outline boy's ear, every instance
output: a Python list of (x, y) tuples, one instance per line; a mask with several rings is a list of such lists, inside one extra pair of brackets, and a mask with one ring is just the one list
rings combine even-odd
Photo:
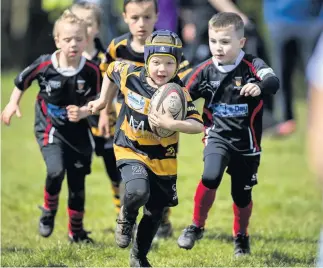
[(244, 37), (240, 39), (240, 48), (243, 48), (245, 44), (246, 40), (246, 38)]
[(55, 37), (54, 40), (56, 46), (59, 50), (61, 48), (60, 45), (58, 37)]
[(125, 23), (128, 24), (128, 20), (125, 12), (123, 12), (122, 15)]

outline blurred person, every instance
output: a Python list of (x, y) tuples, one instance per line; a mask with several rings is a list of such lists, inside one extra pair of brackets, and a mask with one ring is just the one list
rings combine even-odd
[(155, 27), (156, 30), (161, 29), (166, 29), (175, 32), (177, 32), (178, 28), (178, 5), (177, 0), (158, 0), (158, 18)]
[(92, 3), (98, 5), (101, 10), (102, 14), (101, 19), (100, 35), (102, 38), (102, 42), (105, 48), (108, 44), (109, 44), (114, 37), (119, 35), (120, 31), (118, 25), (120, 20), (119, 16), (122, 14), (118, 14), (116, 6), (116, 1), (118, 0), (74, 0), (74, 3), (80, 3), (85, 2)]
[[(121, 179), (118, 173), (116, 165), (116, 161), (113, 148), (113, 138), (115, 129), (116, 117), (115, 109), (109, 112), (109, 125), (110, 123), (109, 133), (107, 133), (105, 127), (107, 123), (103, 120), (100, 121), (100, 115), (93, 115), (88, 117), (95, 143), (95, 151), (96, 155), (102, 157), (107, 174), (111, 182), (113, 194), (113, 202), (115, 206), (116, 213), (118, 214), (120, 210), (120, 192), (119, 188)], [(105, 50), (98, 36), (101, 23), (101, 12), (98, 5), (87, 1), (79, 2), (71, 6), (70, 10), (79, 18), (85, 21), (87, 25), (88, 39), (88, 43), (83, 53), (83, 56), (97, 65), (104, 74), (108, 66), (107, 62), (107, 58), (105, 54)]]
[[(309, 100), (308, 105), (309, 109), (308, 114), (307, 142), (308, 148), (308, 162), (311, 168), (319, 179), (320, 183), (321, 191), (323, 188), (323, 161), (322, 157), (323, 145), (323, 122), (322, 118), (323, 110), (323, 33), (321, 36), (314, 52), (309, 62), (307, 69), (307, 76), (309, 84)], [(323, 267), (323, 229), (321, 233), (319, 253), (317, 264), (317, 267)]]
[(225, 171), (231, 176), (231, 194), (233, 201), (232, 209), (234, 215), (232, 231), (234, 246), (234, 256), (239, 256), (250, 254), (250, 248), (248, 228), (253, 206), (252, 193), (253, 186), (257, 185), (257, 173), (260, 162), (262, 130), (263, 96), (267, 94), (275, 94), (279, 87), (279, 81), (270, 67), (260, 58), (245, 53), (242, 49), (246, 41), (244, 34), (244, 24), (242, 19), (238, 14), (230, 12), (219, 12), (209, 20), (209, 44), (212, 57), (194, 68), (189, 77), (186, 78), (186, 86), (193, 100), (204, 99), (203, 118), (205, 130), (204, 143), (204, 168), (202, 178), (197, 187), (194, 199), (194, 211), (192, 224), (185, 228), (178, 239), (179, 248), (192, 249), (196, 241), (203, 237), (205, 223), (210, 209), (214, 201)]
[[(158, 16), (158, 8), (156, 0), (124, 0), (123, 17), (125, 22), (129, 28), (129, 32), (113, 39), (110, 44), (107, 50), (108, 63), (118, 60), (126, 61), (136, 65), (137, 66), (144, 66), (144, 47), (146, 38), (153, 32)], [(166, 208), (164, 214), (161, 224), (156, 236), (156, 239), (161, 238), (167, 238), (172, 236), (173, 230), (171, 223), (169, 219), (170, 210)], [(182, 78), (191, 71), (188, 61), (182, 56), (178, 72), (179, 77)], [(117, 94), (116, 107), (117, 116), (121, 108), (121, 103), (123, 103), (124, 97), (120, 89)]]
[[(185, 88), (182, 88), (185, 93), (188, 108), (185, 120), (175, 120), (168, 112), (162, 115), (148, 112), (148, 105), (156, 90), (167, 83), (175, 83), (184, 86), (177, 75), (182, 57), (182, 43), (178, 36), (173, 32), (166, 30), (159, 30), (152, 33), (146, 40), (144, 51), (145, 66), (138, 67), (123, 61), (116, 61), (110, 64), (104, 79), (99, 100), (93, 101), (87, 105), (93, 113), (105, 107), (111, 107), (116, 91), (120, 90), (124, 96), (117, 123), (118, 130), (114, 140), (114, 145), (117, 161), (125, 187), (124, 201), (118, 218), (115, 234), (115, 239), (118, 246), (122, 248), (128, 247), (132, 238), (132, 231), (138, 216), (139, 208), (144, 207), (143, 215), (139, 223), (137, 233), (130, 254), (130, 267), (151, 267), (147, 255), (151, 247), (153, 239), (162, 220), (164, 208), (178, 205), (178, 197), (176, 188), (177, 174), (177, 148), (180, 132), (191, 134), (199, 133), (203, 131), (202, 119)], [(171, 137), (161, 138), (152, 133), (149, 121), (153, 126), (176, 131)], [(141, 108), (137, 109), (140, 102)]]
[(279, 136), (286, 136), (295, 132), (297, 127), (294, 110), (294, 97), (295, 91), (293, 87), (292, 79), (295, 72), (297, 63), (300, 61), (303, 67), (307, 64), (308, 60), (311, 55), (317, 39), (323, 28), (323, 16), (322, 1), (298, 0), (263, 0), (263, 5), (264, 19), (269, 31), (269, 39), (271, 42), (271, 61), (274, 69), (281, 83), (281, 91), (276, 95), (274, 103), (274, 112), (279, 115), (278, 121), (280, 122), (275, 129), (275, 134)]
[(69, 218), (68, 231), (68, 237), (71, 242), (81, 242), (92, 243), (93, 241), (83, 227), (85, 199), (85, 178), (90, 172), (91, 158), (93, 149), (89, 126), (86, 118), (90, 115), (86, 106), (88, 101), (96, 97), (100, 90), (102, 77), (98, 67), (83, 57), (82, 54), (87, 45), (88, 36), (86, 24), (67, 9), (55, 22), (53, 34), (57, 50), (51, 55), (42, 55), (18, 75), (15, 80), (15, 87), (8, 103), (1, 114), (1, 119), (6, 125), (10, 125), (11, 117), (15, 114), (21, 118), (19, 103), (26, 89), (30, 87), (33, 80), (37, 80), (40, 88), (35, 107), (35, 135), (45, 162), (47, 173), (44, 194), (44, 203), (40, 208), (42, 212), (39, 222), (39, 232), (41, 236), (48, 237), (52, 234), (59, 201), (59, 195), (65, 174), (67, 174), (68, 194), (68, 214)]

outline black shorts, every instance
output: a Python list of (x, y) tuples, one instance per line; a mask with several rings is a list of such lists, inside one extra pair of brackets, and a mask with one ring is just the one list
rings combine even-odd
[[(137, 179), (145, 179), (149, 182), (150, 190), (150, 194), (149, 199), (146, 205), (152, 207), (169, 207), (176, 206), (178, 203), (177, 189), (176, 186), (177, 176), (168, 176), (170, 177), (162, 176), (162, 177), (155, 174), (142, 163), (138, 161), (130, 162), (129, 163), (120, 165), (119, 168), (121, 175), (123, 183), (126, 183), (132, 180)], [(131, 166), (131, 169), (128, 167)]]
[(235, 151), (227, 144), (219, 139), (215, 138), (208, 138), (208, 141), (204, 149), (204, 160), (207, 155), (212, 154), (219, 154), (225, 156), (229, 160), (228, 165), (226, 171), (230, 176), (231, 174), (232, 179), (239, 179), (239, 184), (243, 184), (246, 187), (252, 187), (258, 183), (257, 175), (258, 169), (260, 162), (260, 155), (243, 155), (240, 153)]
[(111, 137), (107, 139), (103, 137), (93, 135), (94, 140), (95, 144), (95, 152), (97, 156), (103, 156), (105, 151), (113, 151), (113, 137)]

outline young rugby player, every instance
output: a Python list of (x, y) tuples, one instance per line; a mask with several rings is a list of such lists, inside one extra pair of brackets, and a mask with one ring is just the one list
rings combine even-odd
[[(115, 206), (116, 212), (118, 214), (120, 210), (120, 196), (119, 187), (121, 179), (117, 171), (115, 155), (113, 149), (113, 138), (116, 120), (116, 114), (114, 109), (109, 112), (109, 134), (107, 131), (105, 118), (103, 115), (100, 119), (99, 115), (93, 115), (88, 117), (95, 143), (95, 152), (97, 156), (102, 156), (106, 171), (111, 181), (113, 194), (113, 202)], [(108, 65), (105, 51), (99, 38), (98, 37), (101, 20), (101, 15), (97, 5), (89, 2), (79, 2), (72, 5), (70, 9), (77, 17), (85, 21), (87, 25), (88, 37), (88, 43), (83, 54), (84, 57), (90, 60), (98, 65), (103, 74), (106, 70)]]
[(1, 115), (2, 121), (9, 126), (12, 115), (21, 116), (19, 104), (24, 92), (31, 84), (33, 80), (37, 80), (40, 88), (36, 103), (35, 134), (47, 168), (46, 184), (44, 191), (44, 204), (39, 208), (43, 211), (39, 221), (39, 233), (44, 237), (50, 236), (54, 228), (54, 223), (59, 201), (59, 195), (65, 174), (67, 175), (68, 189), (68, 213), (69, 217), (68, 234), (70, 242), (93, 242), (83, 227), (83, 223), (85, 199), (85, 176), (90, 173), (91, 156), (93, 150), (89, 126), (86, 118), (89, 114), (86, 106), (88, 101), (95, 98), (99, 92), (102, 81), (102, 77), (98, 67), (83, 57), (82, 54), (87, 44), (88, 35), (85, 23), (67, 9), (56, 22), (54, 26), (53, 34), (58, 50), (51, 55), (42, 55), (15, 78), (15, 85), (10, 100)]
[[(165, 30), (155, 31), (147, 40), (144, 49), (145, 67), (137, 67), (124, 62), (116, 61), (109, 65), (107, 74), (104, 78), (100, 99), (89, 103), (88, 107), (93, 112), (105, 107), (108, 100), (107, 109), (110, 107), (116, 92), (119, 88), (124, 97), (117, 123), (114, 146), (118, 166), (125, 185), (124, 201), (119, 216), (115, 233), (116, 244), (123, 249), (128, 246), (131, 240), (132, 231), (140, 207), (144, 206), (144, 214), (138, 226), (137, 234), (130, 255), (130, 265), (137, 267), (149, 267), (150, 265), (147, 259), (147, 255), (162, 218), (163, 208), (177, 205), (178, 201), (176, 188), (177, 170), (177, 162), (176, 157), (179, 134), (177, 133), (167, 138), (160, 138), (153, 134), (148, 123), (148, 108), (150, 100), (156, 90), (161, 86), (169, 82), (183, 84), (177, 75), (182, 53), (182, 42), (175, 33)], [(198, 133), (204, 131), (201, 118), (192, 102), (188, 93), (186, 91), (188, 104), (186, 121), (174, 120), (169, 113), (162, 115), (150, 114), (149, 119), (153, 126), (186, 133)]]
[(195, 241), (202, 238), (207, 215), (215, 199), (216, 191), (220, 184), (225, 170), (231, 175), (231, 193), (233, 200), (233, 233), (236, 256), (250, 253), (249, 238), (247, 229), (252, 210), (252, 187), (257, 184), (257, 172), (260, 160), (262, 128), (263, 98), (265, 94), (275, 94), (279, 87), (279, 81), (271, 68), (259, 58), (244, 53), (242, 49), (245, 43), (243, 22), (240, 16), (235, 13), (223, 12), (215, 15), (209, 22), (209, 46), (213, 56), (195, 68), (187, 80), (186, 86), (194, 100), (201, 98), (205, 100), (203, 117), (205, 126), (204, 149), (204, 169), (201, 182), (197, 186), (194, 202), (193, 224), (186, 228), (178, 240), (178, 244), (181, 248), (190, 249), (194, 246)]
[[(157, 0), (124, 0), (123, 9), (123, 17), (125, 22), (129, 28), (129, 32), (112, 40), (108, 48), (109, 63), (115, 60), (121, 60), (130, 62), (137, 66), (144, 66), (144, 46), (146, 38), (153, 32), (158, 15), (158, 9)], [(165, 208), (162, 221), (159, 229), (156, 235), (156, 238), (167, 238), (171, 236), (173, 232), (172, 226), (169, 220), (169, 216), (170, 212), (169, 208)], [(182, 55), (180, 62), (178, 76), (182, 78), (191, 71), (188, 61)], [(123, 95), (119, 90), (118, 92), (116, 105), (117, 115), (119, 111), (123, 100)]]

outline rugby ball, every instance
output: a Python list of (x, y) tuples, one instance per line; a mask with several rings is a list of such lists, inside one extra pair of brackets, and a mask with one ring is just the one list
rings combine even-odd
[[(167, 83), (159, 88), (154, 94), (151, 99), (149, 106), (148, 113), (154, 112), (164, 114), (165, 114), (168, 110), (175, 120), (183, 120), (186, 118), (187, 110), (187, 103), (185, 94), (183, 88), (179, 85), (175, 83)], [(150, 122), (149, 123), (150, 127), (153, 133), (160, 137), (164, 138), (169, 137), (175, 134), (176, 132), (165, 129), (157, 127), (152, 126)]]

